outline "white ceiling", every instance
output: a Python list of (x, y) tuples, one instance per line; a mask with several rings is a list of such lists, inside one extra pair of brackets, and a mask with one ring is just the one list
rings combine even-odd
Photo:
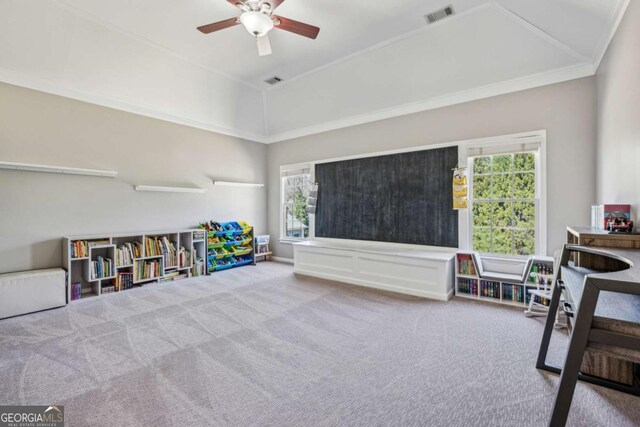
[[(393, 1), (349, 0), (286, 0), (278, 9), (277, 14), (322, 28), (316, 41), (277, 29), (270, 33), (273, 55), (259, 58), (254, 41), (240, 25), (209, 35), (200, 34), (195, 27), (239, 15), (226, 0), (191, 0), (178, 2), (167, 0), (0, 0), (0, 80), (258, 141), (268, 142), (503, 93), (593, 74), (627, 5), (628, 0), (397, 0)], [(454, 5), (456, 15), (432, 26), (425, 25), (424, 15), (449, 4)], [(274, 75), (284, 78), (285, 82), (271, 88), (262, 81)]]

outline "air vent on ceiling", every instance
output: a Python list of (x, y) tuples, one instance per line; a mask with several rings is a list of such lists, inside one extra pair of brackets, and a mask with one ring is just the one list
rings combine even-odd
[(282, 79), (279, 77), (275, 76), (265, 80), (265, 82), (271, 85), (274, 85), (278, 83), (282, 82)]
[(453, 15), (455, 13), (452, 5), (449, 6), (424, 16), (426, 17), (425, 18), (429, 24), (432, 24), (438, 21)]

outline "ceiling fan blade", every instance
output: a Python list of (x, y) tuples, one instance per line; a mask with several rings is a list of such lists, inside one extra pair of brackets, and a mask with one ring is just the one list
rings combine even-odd
[(198, 30), (205, 34), (207, 34), (227, 28), (237, 25), (239, 23), (237, 18), (231, 18), (226, 20), (197, 27)]
[(235, 7), (242, 9), (242, 8), (244, 5), (243, 1), (239, 0), (227, 0), (229, 3)]
[[(285, 0), (263, 0), (263, 3), (267, 3), (270, 4), (272, 12), (274, 10), (282, 4)], [(227, 0), (230, 1), (234, 1), (232, 0)]]
[(272, 54), (271, 46), (270, 43), (268, 35), (265, 35), (261, 37), (256, 38), (259, 55), (260, 56), (266, 56)]
[(275, 16), (279, 22), (275, 27), (280, 29), (294, 33), (299, 35), (313, 39), (316, 39), (320, 30), (319, 28), (314, 26), (279, 16)]

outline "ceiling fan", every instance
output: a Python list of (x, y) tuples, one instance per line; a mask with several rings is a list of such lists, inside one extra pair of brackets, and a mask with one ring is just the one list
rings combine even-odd
[(320, 28), (273, 14), (274, 10), (286, 0), (226, 0), (230, 3), (242, 11), (241, 15), (237, 18), (233, 18), (201, 26), (196, 28), (203, 33), (207, 34), (237, 25), (241, 23), (249, 33), (256, 38), (259, 55), (264, 56), (272, 53), (268, 35), (269, 31), (275, 28), (287, 31), (313, 39), (317, 38)]

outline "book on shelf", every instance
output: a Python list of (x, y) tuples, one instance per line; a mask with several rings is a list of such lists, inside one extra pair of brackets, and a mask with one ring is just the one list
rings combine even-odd
[(165, 260), (167, 266), (177, 266), (176, 248), (174, 243), (169, 241), (169, 239), (165, 236), (160, 237), (156, 236), (154, 237), (145, 237), (145, 251), (147, 257), (152, 256), (164, 256)]
[(195, 249), (190, 250), (192, 251), (187, 251), (184, 247), (180, 247), (178, 251), (178, 266), (182, 268), (183, 267), (190, 267), (192, 263), (193, 256), (195, 252)]
[(114, 293), (116, 290), (114, 285), (111, 285), (107, 286), (103, 286), (101, 289), (101, 293), (104, 294)]
[(524, 292), (524, 288), (522, 285), (518, 285), (502, 284), (502, 301), (509, 301), (518, 303), (522, 303), (524, 300), (523, 294)]
[(76, 282), (71, 284), (71, 301), (81, 299), (82, 291), (82, 286), (80, 282)]
[(458, 292), (471, 295), (478, 295), (478, 279), (458, 278)]
[(591, 209), (591, 227), (605, 230), (609, 230), (609, 223), (616, 217), (624, 217), (627, 221), (631, 221), (631, 205), (627, 204), (605, 204), (601, 205), (594, 205)]
[(116, 249), (116, 266), (120, 267), (121, 266), (129, 266), (133, 264), (133, 259), (136, 257), (134, 253), (134, 247), (131, 243), (127, 243)]
[(202, 258), (196, 258), (194, 262), (192, 270), (192, 276), (200, 276), (205, 274), (205, 260)]
[(91, 248), (101, 246), (109, 245), (110, 243), (110, 239), (102, 239), (98, 240), (89, 241), (87, 245)]
[(110, 259), (98, 256), (97, 260), (91, 262), (91, 279), (99, 279), (113, 276), (114, 272), (113, 267), (113, 261)]
[(135, 262), (135, 266), (134, 270), (136, 273), (136, 280), (139, 281), (149, 279), (159, 278), (162, 274), (162, 262), (157, 260), (140, 260)]
[[(535, 294), (534, 299), (535, 303), (540, 304), (545, 306), (549, 306), (550, 304), (550, 300), (546, 298), (540, 297), (536, 295)], [(532, 295), (531, 294), (527, 294), (526, 301), (527, 304), (529, 304), (531, 300)]]
[(87, 241), (83, 241), (77, 240), (79, 241), (70, 241), (70, 253), (72, 258), (83, 258), (88, 256), (88, 245)]
[(129, 289), (133, 287), (133, 273), (129, 272), (119, 272), (115, 280), (115, 286), (117, 291)]
[(457, 254), (458, 264), (458, 274), (473, 276), (476, 276), (476, 271), (472, 255), (470, 254)]
[(481, 280), (480, 283), (480, 297), (500, 299), (500, 283), (498, 282), (489, 281)]

